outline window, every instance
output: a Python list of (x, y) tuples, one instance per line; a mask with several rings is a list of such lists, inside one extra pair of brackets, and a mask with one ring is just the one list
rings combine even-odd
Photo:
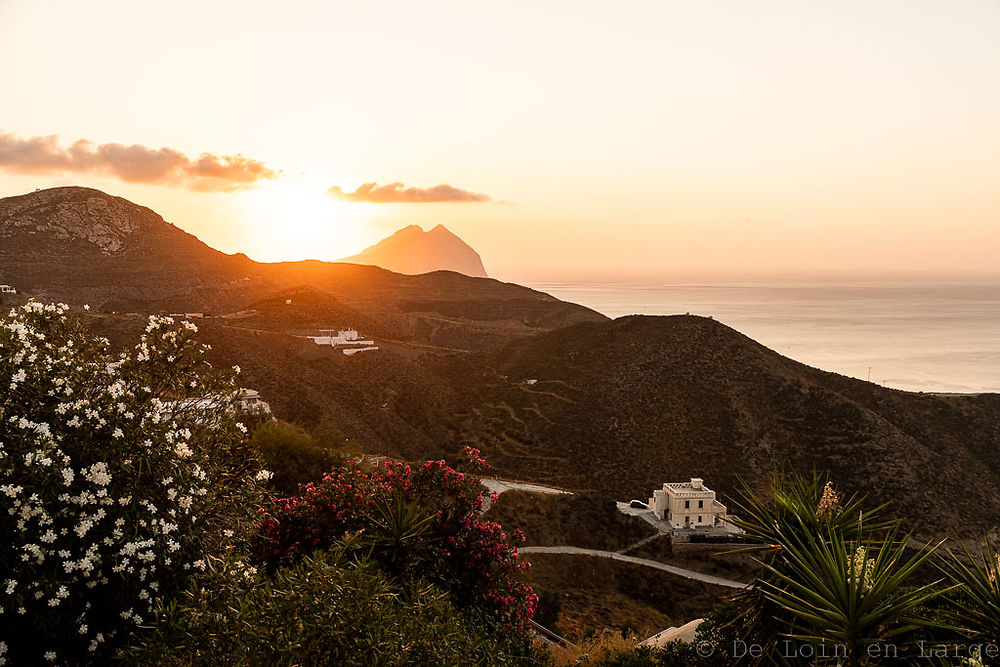
[(685, 500), (685, 509), (690, 509), (690, 501)]
[(704, 502), (703, 500), (699, 500), (698, 503), (698, 508), (701, 509), (704, 507)]
[(698, 523), (702, 523), (702, 517), (700, 514), (698, 517)]

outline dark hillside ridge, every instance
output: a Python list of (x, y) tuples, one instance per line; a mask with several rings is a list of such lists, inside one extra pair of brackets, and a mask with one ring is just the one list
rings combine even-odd
[(461, 416), (464, 433), (480, 438), (485, 454), (493, 463), (515, 475), (533, 471), (532, 478), (562, 486), (594, 489), (622, 499), (645, 498), (664, 481), (703, 477), (709, 486), (731, 495), (742, 477), (763, 491), (775, 470), (828, 471), (840, 490), (866, 492), (874, 503), (891, 503), (890, 511), (923, 535), (961, 534), (980, 537), (1000, 522), (1000, 395), (944, 396), (897, 391), (812, 368), (782, 356), (712, 319), (692, 316), (649, 317), (631, 316), (604, 323), (586, 323), (516, 341), (490, 357), (467, 399), (470, 409)]

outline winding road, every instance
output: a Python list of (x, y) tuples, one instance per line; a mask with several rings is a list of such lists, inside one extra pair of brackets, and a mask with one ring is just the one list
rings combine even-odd
[(526, 554), (533, 553), (581, 555), (606, 558), (661, 570), (682, 577), (714, 585), (737, 589), (747, 588), (748, 584), (666, 564), (657, 561), (624, 555), (616, 552), (596, 550), (569, 546), (528, 546), (519, 548), (519, 553)]
[[(523, 482), (518, 482), (493, 478), (481, 478), (480, 483), (490, 491), (495, 492), (499, 495), (507, 491), (514, 490), (520, 490), (534, 493), (551, 494), (574, 495), (570, 492), (557, 488)], [(484, 496), (481, 513), (487, 511), (492, 504), (490, 498)]]
[[(537, 553), (592, 556), (620, 561), (661, 570), (677, 576), (714, 585), (736, 589), (746, 589), (747, 584), (647, 559), (630, 556), (617, 552), (597, 550), (568, 546), (526, 546), (518, 549), (521, 554)], [(561, 489), (522, 482), (516, 482), (491, 478), (481, 478), (481, 483), (487, 488), (500, 494), (509, 490), (521, 490), (535, 493), (572, 495), (572, 493)], [(656, 521), (655, 516), (649, 510), (630, 508), (628, 504), (618, 502), (618, 509), (626, 514), (640, 517), (658, 529), (658, 533), (645, 539), (655, 538), (669, 531), (664, 528), (664, 523)], [(488, 498), (484, 498), (483, 513), (489, 508), (490, 502)], [(629, 547), (634, 548), (638, 543)]]

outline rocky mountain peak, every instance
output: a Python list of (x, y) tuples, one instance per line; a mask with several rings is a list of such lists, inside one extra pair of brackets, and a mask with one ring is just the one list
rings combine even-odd
[(149, 209), (93, 189), (81, 187), (61, 187), (37, 191), (25, 195), (0, 199), (0, 239), (13, 240), (19, 237), (49, 238), (58, 242), (82, 242), (92, 245), (101, 255), (115, 255), (135, 245), (137, 235), (155, 228), (167, 225), (160, 216)]

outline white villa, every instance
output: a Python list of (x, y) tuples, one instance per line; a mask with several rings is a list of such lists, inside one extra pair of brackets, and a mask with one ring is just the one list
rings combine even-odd
[(374, 341), (363, 339), (357, 331), (352, 328), (346, 329), (319, 329), (321, 336), (308, 336), (316, 345), (328, 345), (342, 350), (343, 354), (350, 356), (356, 353), (379, 350)]
[(727, 516), (726, 507), (716, 499), (716, 492), (705, 486), (701, 478), (693, 478), (688, 482), (664, 483), (661, 489), (654, 490), (653, 495), (649, 500), (648, 506), (660, 521), (668, 520), (673, 528), (702, 528), (722, 526)]

